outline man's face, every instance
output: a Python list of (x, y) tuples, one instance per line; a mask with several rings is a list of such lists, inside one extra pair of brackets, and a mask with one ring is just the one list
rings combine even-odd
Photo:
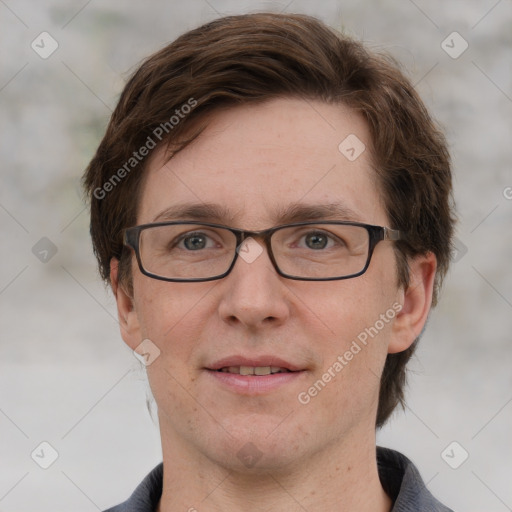
[[(265, 250), (251, 263), (239, 257), (230, 275), (217, 281), (190, 283), (165, 282), (145, 277), (133, 262), (133, 309), (125, 311), (123, 337), (133, 349), (147, 338), (161, 350), (160, 356), (148, 367), (148, 378), (158, 406), (163, 444), (191, 459), (204, 457), (227, 468), (242, 468), (253, 464), (264, 469), (284, 467), (353, 443), (374, 433), (380, 376), (388, 351), (392, 351), (394, 322), (393, 306), (403, 302), (403, 291), (398, 288), (392, 243), (378, 243), (366, 274), (352, 279), (321, 282), (291, 280), (278, 276)], [(350, 220), (387, 227), (388, 221), (378, 187), (370, 167), (369, 149), (354, 159), (352, 151), (339, 143), (352, 134), (369, 147), (369, 133), (364, 121), (346, 107), (291, 99), (278, 99), (263, 104), (233, 108), (214, 115), (200, 138), (167, 162), (161, 149), (150, 160), (139, 207), (137, 224), (157, 222), (168, 208), (187, 203), (216, 205), (232, 213), (232, 218), (206, 218), (202, 220), (250, 230), (261, 230), (283, 223), (278, 214), (293, 204), (312, 206), (337, 203), (350, 212), (349, 217), (338, 215), (323, 220)], [(219, 366), (271, 366), (292, 368), (295, 372), (263, 376), (241, 376), (217, 371)], [(361, 343), (362, 333), (367, 332), (367, 344)], [(352, 358), (344, 355), (352, 348)], [(352, 343), (358, 340), (359, 352)]]

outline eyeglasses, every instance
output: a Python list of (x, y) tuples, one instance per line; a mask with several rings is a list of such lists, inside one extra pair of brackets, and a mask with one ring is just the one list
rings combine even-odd
[[(394, 241), (404, 239), (399, 231), (385, 227), (345, 221), (321, 221), (305, 222), (283, 225), (260, 231), (248, 231), (217, 224), (190, 221), (180, 222), (171, 221), (141, 225), (124, 230), (124, 244), (134, 250), (141, 273), (155, 279), (174, 282), (191, 282), (216, 280), (227, 276), (234, 266), (249, 237), (262, 239), (267, 249), (269, 257), (277, 273), (285, 278), (308, 281), (322, 281), (346, 279), (360, 276), (367, 270), (375, 247), (380, 241), (389, 240)], [(250, 261), (242, 254), (243, 259)]]

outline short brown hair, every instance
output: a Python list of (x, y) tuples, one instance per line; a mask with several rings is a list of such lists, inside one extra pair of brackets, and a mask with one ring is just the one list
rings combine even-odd
[[(206, 115), (222, 108), (281, 97), (293, 97), (349, 106), (359, 112), (368, 124), (372, 138), (368, 146), (391, 227), (407, 233), (407, 239), (396, 243), (398, 283), (406, 287), (409, 279), (407, 261), (412, 256), (433, 252), (438, 260), (433, 301), (435, 306), (441, 282), (449, 266), (454, 220), (450, 160), (445, 140), (409, 81), (391, 57), (367, 50), (361, 43), (334, 31), (315, 18), (296, 14), (257, 13), (221, 18), (188, 32), (144, 61), (125, 86), (102, 141), (84, 175), (83, 182), (91, 203), (91, 236), (101, 275), (109, 283), (110, 258), (120, 259), (120, 280), (131, 290), (130, 253), (123, 249), (122, 229), (135, 225), (145, 161), (135, 161), (134, 154), (158, 134), (158, 145), (167, 144), (173, 156), (199, 134), (199, 129), (186, 139), (195, 120), (206, 119)], [(376, 426), (382, 426), (398, 404), (404, 405), (405, 367), (417, 344), (417, 339), (410, 348), (400, 353), (388, 355), (381, 380)], [(171, 120), (179, 115), (178, 123)]]

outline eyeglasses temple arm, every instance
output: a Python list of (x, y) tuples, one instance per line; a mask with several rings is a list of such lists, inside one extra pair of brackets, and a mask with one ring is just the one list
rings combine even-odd
[(384, 240), (390, 240), (395, 241), (404, 239), (403, 232), (393, 229), (385, 227), (384, 228)]

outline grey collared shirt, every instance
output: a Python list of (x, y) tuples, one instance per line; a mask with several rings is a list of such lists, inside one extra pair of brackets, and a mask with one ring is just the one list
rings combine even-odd
[[(406, 457), (398, 452), (385, 448), (377, 447), (377, 460), (379, 476), (384, 489), (393, 501), (393, 507), (391, 512), (454, 512), (435, 499), (426, 487), (418, 471), (412, 462)], [(163, 477), (163, 463), (157, 466), (147, 475), (128, 500), (121, 504), (107, 510), (104, 512), (155, 512), (162, 493)]]

